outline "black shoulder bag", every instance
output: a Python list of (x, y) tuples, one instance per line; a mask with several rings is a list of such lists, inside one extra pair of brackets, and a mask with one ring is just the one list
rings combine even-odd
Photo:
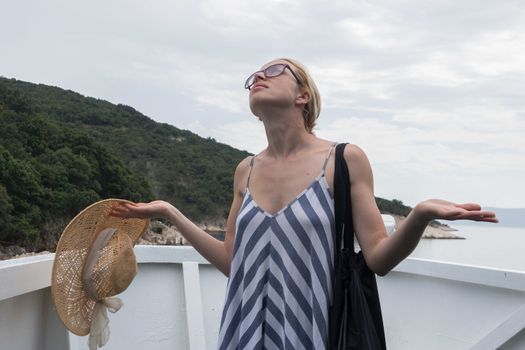
[(333, 288), (333, 302), (329, 311), (330, 333), (330, 340), (329, 349), (334, 350), (360, 349), (373, 350), (382, 350), (386, 349), (384, 330), (375, 275), (366, 264), (362, 251), (354, 253), (354, 233), (350, 191), (350, 185), (348, 168), (343, 155), (345, 144), (338, 144), (336, 148), (335, 159), (334, 187), (335, 217), (336, 232), (335, 237), (335, 256), (334, 263), (335, 273), (332, 284)]

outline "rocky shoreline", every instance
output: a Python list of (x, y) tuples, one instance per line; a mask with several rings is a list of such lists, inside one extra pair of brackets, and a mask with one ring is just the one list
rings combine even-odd
[[(447, 225), (443, 224), (434, 223), (430, 223), (426, 228), (421, 238), (424, 239), (465, 239), (465, 237), (462, 237), (452, 232), (458, 231), (458, 230)], [(395, 230), (397, 229), (406, 218), (406, 217), (396, 215), (392, 215), (395, 221)]]
[[(175, 227), (167, 225), (159, 221), (152, 221), (149, 228), (137, 242), (138, 245), (188, 245), (187, 241)], [(206, 232), (220, 239), (224, 239), (225, 227), (225, 223), (202, 223), (197, 225), (200, 228)]]
[[(137, 241), (137, 245), (188, 245), (187, 241), (175, 227), (167, 225), (160, 221), (151, 221), (149, 228), (144, 233), (141, 238)], [(48, 250), (36, 252), (32, 252), (21, 246), (16, 245), (2, 246), (0, 243), (0, 261), (9, 259), (52, 253)], [(219, 239), (224, 239), (225, 227), (225, 222), (216, 222), (212, 223), (205, 223), (197, 224), (200, 228)]]

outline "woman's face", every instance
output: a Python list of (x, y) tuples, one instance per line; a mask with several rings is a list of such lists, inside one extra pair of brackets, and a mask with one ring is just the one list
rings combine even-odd
[[(289, 107), (295, 105), (296, 98), (301, 93), (296, 76), (289, 70), (295, 68), (286, 61), (278, 60), (269, 62), (261, 67), (260, 72), (256, 73), (251, 87), (249, 91), (249, 98), (250, 108), (255, 116), (259, 116), (263, 108), (270, 107)], [(265, 76), (263, 70), (277, 64), (286, 65), (290, 68), (283, 68), (281, 75), (271, 77)], [(272, 67), (271, 76), (276, 72), (280, 72), (281, 66), (276, 66), (276, 68)]]

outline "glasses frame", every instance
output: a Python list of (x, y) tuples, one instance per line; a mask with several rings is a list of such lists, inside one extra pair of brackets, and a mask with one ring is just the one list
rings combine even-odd
[[(256, 81), (255, 76), (259, 73), (263, 73), (266, 79), (267, 78), (271, 78), (276, 77), (282, 75), (285, 71), (287, 67), (300, 86), (302, 83), (301, 81), (293, 70), (290, 66), (290, 65), (282, 63), (277, 63), (272, 65), (271, 65), (262, 70), (257, 71), (252, 74), (246, 79), (245, 84), (245, 89), (250, 90), (253, 85), (254, 85)], [(273, 75), (269, 75), (268, 76), (267, 71), (276, 66), (283, 66), (282, 70), (279, 74)], [(249, 81), (253, 78), (253, 81), (250, 85)]]

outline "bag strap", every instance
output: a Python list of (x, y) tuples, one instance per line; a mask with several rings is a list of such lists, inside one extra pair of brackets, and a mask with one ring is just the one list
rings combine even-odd
[(351, 197), (350, 178), (347, 164), (344, 155), (344, 150), (347, 143), (341, 143), (336, 146), (335, 159), (334, 182), (334, 204), (335, 214), (336, 236), (335, 234), (337, 252), (343, 249), (354, 252), (354, 232)]
[[(352, 211), (350, 176), (344, 156), (344, 151), (346, 144), (338, 144), (336, 148), (335, 157), (334, 184), (335, 234), (335, 272), (333, 282), (333, 303), (330, 307), (330, 350), (336, 350), (349, 348), (356, 349), (386, 349), (383, 323), (375, 275), (368, 267), (361, 252), (357, 255), (354, 250), (354, 231)], [(346, 343), (346, 339), (356, 339), (360, 333), (353, 334), (348, 324), (357, 324), (356, 318), (363, 319), (363, 310), (358, 304), (370, 310), (374, 329), (377, 336), (375, 339), (380, 343), (369, 343), (373, 338), (360, 338), (370, 346), (366, 348), (364, 343), (354, 346)], [(372, 336), (375, 332), (369, 328), (367, 332), (361, 333), (361, 336)], [(370, 320), (365, 324), (359, 324), (359, 327), (370, 327)], [(348, 280), (349, 276), (353, 276), (354, 280)], [(359, 293), (355, 293), (356, 289), (361, 289)], [(357, 295), (362, 293), (361, 300)], [(357, 276), (352, 272), (357, 272)]]

